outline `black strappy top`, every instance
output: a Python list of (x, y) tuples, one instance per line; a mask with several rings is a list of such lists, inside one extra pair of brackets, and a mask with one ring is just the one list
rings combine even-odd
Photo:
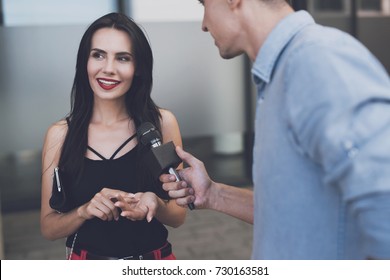
[[(122, 149), (133, 139), (138, 135), (136, 134), (134, 134), (125, 141), (113, 154), (109, 159), (110, 160), (116, 159), (115, 158), (115, 157), (120, 151)], [(107, 160), (106, 158), (99, 153), (94, 149), (88, 145), (87, 148), (94, 153), (100, 158), (103, 160)]]
[[(149, 174), (145, 168), (139, 165), (142, 154), (140, 145), (135, 146), (134, 148), (119, 158), (115, 158), (118, 152), (128, 144), (135, 136), (134, 134), (122, 144), (109, 159), (105, 158), (91, 147), (87, 147), (103, 160), (93, 160), (88, 158), (84, 158), (84, 167), (78, 182), (75, 179), (67, 178), (71, 194), (75, 207), (82, 205), (91, 200), (93, 196), (103, 188), (112, 188), (134, 193), (151, 191), (155, 193), (160, 197), (164, 199), (168, 199), (168, 195), (161, 187), (161, 183), (157, 181)], [(140, 254), (154, 250), (163, 246), (167, 241), (167, 237), (168, 233), (164, 225), (160, 223), (157, 219), (153, 219), (149, 224), (146, 220), (140, 221), (133, 221), (120, 217), (119, 221), (112, 221), (108, 222), (95, 218), (88, 220), (79, 228), (75, 246), (99, 255), (109, 256), (121, 258), (127, 256)], [(68, 247), (72, 247), (73, 235), (68, 238), (66, 243)], [(140, 180), (143, 184), (139, 185)], [(142, 176), (141, 180), (138, 176)]]

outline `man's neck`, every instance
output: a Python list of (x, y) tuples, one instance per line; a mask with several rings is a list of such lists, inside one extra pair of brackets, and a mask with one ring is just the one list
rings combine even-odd
[(244, 23), (243, 25), (246, 30), (248, 38), (248, 42), (245, 51), (251, 60), (254, 62), (260, 49), (263, 45), (266, 39), (279, 22), (294, 11), (289, 5), (282, 5), (275, 7), (271, 6), (260, 1), (257, 1), (257, 5), (252, 1), (247, 2), (252, 4), (246, 6), (243, 10), (243, 19)]

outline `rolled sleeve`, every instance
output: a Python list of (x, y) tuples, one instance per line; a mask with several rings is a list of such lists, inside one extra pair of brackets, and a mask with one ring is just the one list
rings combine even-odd
[(357, 199), (350, 202), (350, 207), (357, 218), (359, 226), (363, 235), (364, 245), (364, 250), (367, 258), (380, 259), (390, 259), (390, 192), (385, 193), (379, 193)]
[(290, 129), (296, 140), (295, 144), (312, 161), (319, 165), (323, 171), (323, 182), (326, 187), (338, 187), (344, 201), (356, 219), (367, 258), (390, 259), (390, 83), (388, 74), (377, 66), (376, 62), (371, 56), (357, 55), (343, 51), (343, 47), (337, 46), (333, 49), (309, 46), (305, 49), (301, 49), (290, 59), (294, 68), (290, 69), (287, 97), (289, 112), (288, 118)]
[[(294, 67), (290, 72), (287, 99), (289, 111), (289, 123), (291, 131), (295, 136), (300, 149), (317, 164), (321, 165), (324, 172), (323, 180), (326, 185), (339, 187), (345, 201), (373, 193), (390, 191), (390, 86), (389, 77), (378, 70), (362, 57), (356, 57), (338, 50), (333, 51), (326, 48), (322, 49), (317, 46), (313, 48), (309, 47), (300, 51), (292, 58)], [(294, 79), (294, 75), (300, 75), (299, 79)], [(320, 49), (321, 56), (317, 55)]]

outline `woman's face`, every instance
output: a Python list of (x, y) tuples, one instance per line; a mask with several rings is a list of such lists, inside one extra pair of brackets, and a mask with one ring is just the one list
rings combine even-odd
[(88, 60), (87, 69), (89, 82), (96, 98), (111, 100), (120, 98), (124, 98), (125, 94), (131, 86), (135, 71), (135, 63), (132, 51), (132, 45), (129, 37), (126, 32), (110, 28), (103, 28), (96, 31), (92, 37), (91, 48)]

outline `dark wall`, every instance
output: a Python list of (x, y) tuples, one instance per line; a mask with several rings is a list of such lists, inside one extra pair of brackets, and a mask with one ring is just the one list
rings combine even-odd
[[(357, 37), (379, 60), (383, 64), (389, 74), (390, 72), (390, 17), (359, 17), (357, 20)], [(346, 16), (329, 16), (327, 17), (324, 16), (320, 17), (314, 17), (317, 23), (338, 28), (349, 33), (351, 32), (350, 18)]]

